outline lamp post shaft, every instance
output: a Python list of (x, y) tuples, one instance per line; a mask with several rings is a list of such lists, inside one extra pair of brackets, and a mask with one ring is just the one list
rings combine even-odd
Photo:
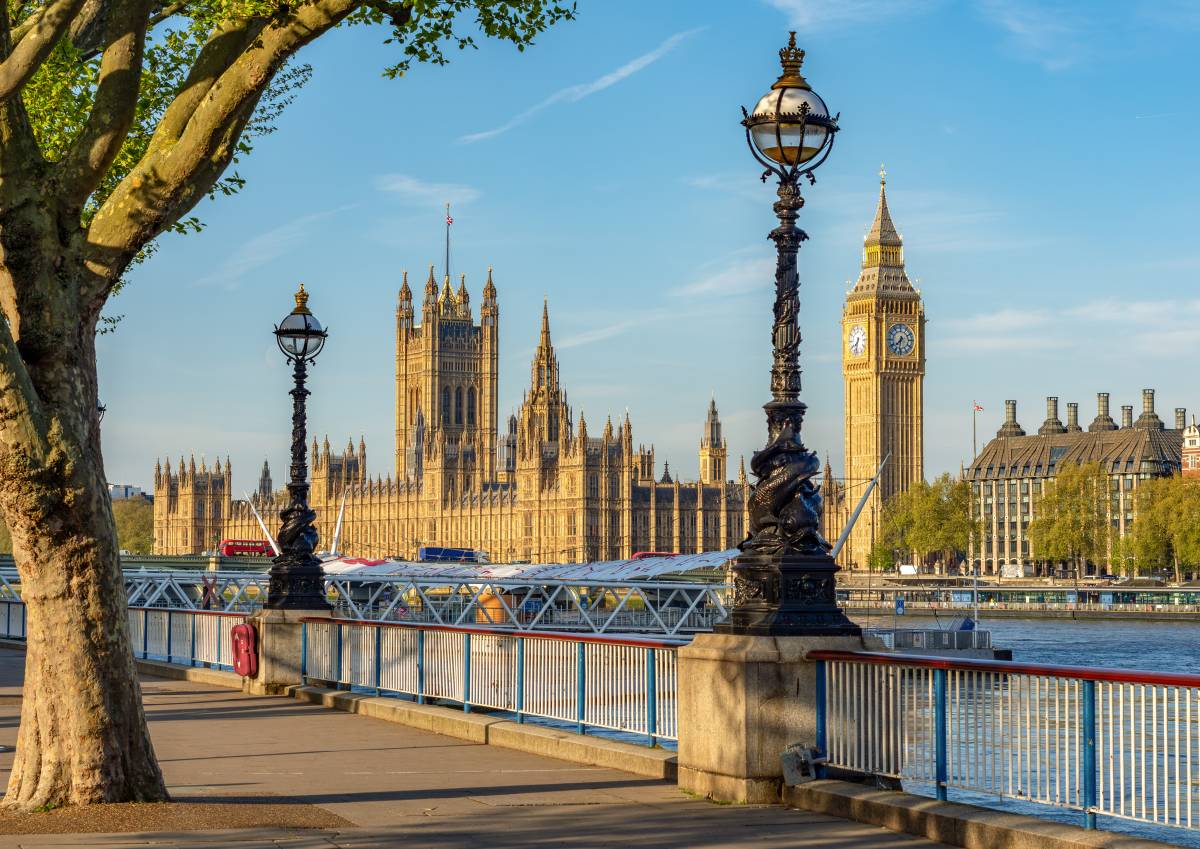
[(313, 523), (318, 517), (308, 504), (309, 484), (307, 479), (306, 400), (309, 393), (305, 386), (307, 371), (304, 357), (294, 357), (294, 387), (290, 392), (293, 399), (292, 435), (290, 479), (287, 487), (291, 501), (281, 514), (282, 525), (278, 539), (282, 554), (275, 559), (269, 575), (268, 600), (264, 606), (269, 609), (328, 610), (330, 606), (325, 595), (322, 565), (313, 553), (319, 541), (319, 534)]

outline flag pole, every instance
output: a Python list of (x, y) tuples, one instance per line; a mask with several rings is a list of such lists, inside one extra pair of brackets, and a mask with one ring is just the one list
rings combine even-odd
[(976, 424), (976, 419), (978, 407), (977, 402), (973, 400), (973, 460), (977, 458), (977, 447)]

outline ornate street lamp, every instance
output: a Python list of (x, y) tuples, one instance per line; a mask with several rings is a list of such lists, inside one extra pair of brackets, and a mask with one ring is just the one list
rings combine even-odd
[(274, 329), (278, 345), (290, 364), (294, 364), (295, 387), (290, 391), (293, 401), (291, 464), (291, 479), (287, 486), (291, 502), (281, 513), (282, 525), (277, 538), (282, 553), (275, 560), (269, 574), (268, 597), (264, 607), (268, 609), (331, 610), (324, 590), (322, 565), (314, 554), (320, 536), (313, 524), (317, 514), (308, 505), (306, 426), (306, 398), (310, 393), (305, 387), (308, 365), (323, 349), (327, 333), (307, 308), (308, 295), (302, 286), (295, 296), (296, 308)]
[(799, 399), (800, 391), (797, 252), (808, 235), (795, 224), (804, 202), (798, 186), (804, 176), (814, 185), (813, 171), (828, 157), (838, 125), (822, 100), (799, 73), (805, 52), (796, 48), (794, 31), (787, 46), (779, 52), (784, 72), (750, 114), (743, 110), (747, 141), (756, 160), (766, 168), (761, 179), (778, 178), (778, 200), (773, 206), (781, 224), (768, 235), (777, 245), (776, 295), (772, 333), (774, 360), (771, 372), (772, 400), (764, 406), (768, 427), (767, 446), (752, 457), (751, 468), (758, 480), (749, 501), (750, 532), (734, 567), (734, 598), (729, 618), (714, 627), (717, 633), (780, 636), (850, 636), (862, 633), (837, 607), (835, 589), (836, 562), (828, 555), (831, 547), (819, 534), (822, 498), (812, 479), (820, 470), (819, 456), (802, 445), (800, 433), (806, 406)]

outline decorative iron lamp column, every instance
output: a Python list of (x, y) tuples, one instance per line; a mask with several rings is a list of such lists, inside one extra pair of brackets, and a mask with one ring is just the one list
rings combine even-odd
[(757, 161), (765, 167), (762, 180), (778, 178), (778, 199), (773, 208), (781, 223), (768, 235), (777, 245), (776, 294), (772, 332), (774, 360), (771, 372), (772, 400), (764, 406), (768, 427), (767, 446), (752, 457), (751, 470), (758, 479), (750, 499), (750, 538), (740, 545), (741, 553), (734, 568), (734, 599), (729, 617), (714, 627), (716, 633), (771, 636), (854, 636), (862, 633), (836, 606), (835, 586), (836, 562), (828, 555), (831, 547), (818, 533), (822, 498), (812, 479), (820, 470), (818, 454), (803, 447), (800, 434), (806, 405), (799, 400), (800, 391), (797, 252), (808, 235), (795, 224), (804, 202), (798, 186), (802, 177), (815, 184), (814, 170), (826, 160), (839, 127), (822, 100), (799, 73), (805, 52), (796, 48), (794, 31), (787, 46), (779, 52), (784, 72), (750, 114), (743, 112), (748, 144)]
[(266, 609), (319, 611), (332, 609), (325, 595), (321, 562), (313, 555), (319, 540), (318, 530), (312, 524), (317, 517), (308, 504), (306, 425), (306, 398), (310, 393), (305, 387), (308, 366), (323, 348), (328, 334), (307, 308), (308, 295), (302, 285), (295, 297), (297, 306), (274, 331), (280, 349), (294, 369), (295, 386), (290, 392), (293, 399), (291, 462), (291, 478), (287, 486), (291, 503), (281, 512), (282, 526), (277, 537), (281, 552), (270, 570)]

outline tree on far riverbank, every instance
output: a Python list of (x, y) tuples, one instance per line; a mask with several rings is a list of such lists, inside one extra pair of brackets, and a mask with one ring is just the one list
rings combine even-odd
[(1156, 568), (1173, 570), (1177, 581), (1181, 580), (1183, 572), (1195, 572), (1200, 560), (1200, 480), (1173, 476), (1142, 481), (1135, 491), (1136, 518), (1122, 548), (1125, 558), (1132, 561), (1139, 573)]
[(881, 568), (889, 564), (891, 552), (897, 550), (910, 554), (918, 564), (936, 558), (941, 574), (958, 553), (966, 550), (974, 534), (978, 534), (979, 522), (971, 518), (971, 485), (964, 480), (955, 480), (950, 473), (944, 473), (931, 482), (919, 481), (911, 485), (907, 491), (896, 494), (885, 503), (871, 561), (871, 568)]

